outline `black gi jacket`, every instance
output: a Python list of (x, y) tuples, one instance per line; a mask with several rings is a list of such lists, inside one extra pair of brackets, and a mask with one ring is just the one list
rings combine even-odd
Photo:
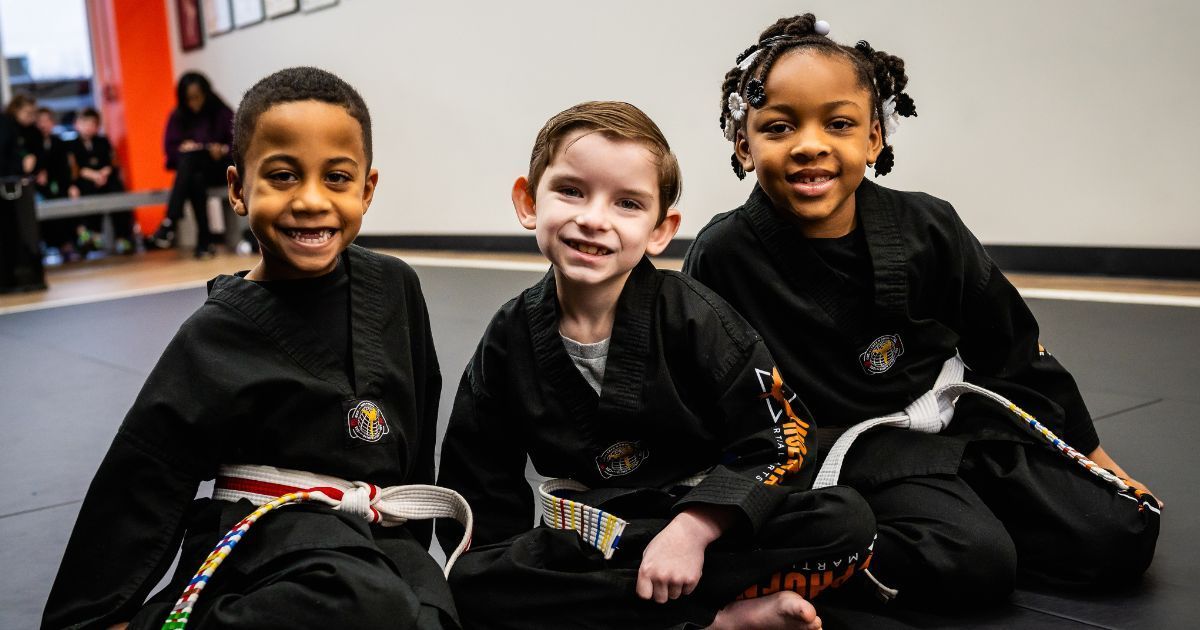
[[(499, 542), (530, 529), (534, 511), (533, 495), (524, 475), (527, 453), (538, 473), (553, 478), (572, 478), (594, 489), (672, 489), (682, 478), (708, 471), (701, 484), (673, 495), (669, 502), (634, 514), (611, 510), (625, 519), (648, 515), (659, 519), (694, 503), (734, 506), (742, 515), (739, 531), (754, 532), (787, 495), (781, 487), (808, 489), (814, 474), (800, 434), (810, 430), (807, 409), (787, 391), (794, 419), (770, 395), (774, 363), (757, 333), (721, 299), (693, 280), (675, 272), (656, 270), (646, 258), (630, 274), (619, 298), (601, 393), (598, 397), (571, 360), (560, 337), (556, 288), (553, 272), (502, 307), (491, 321), (461, 380), (442, 451), (438, 484), (457, 490), (470, 502), (475, 516), (474, 546)], [(452, 548), (461, 529), (443, 519), (437, 524), (442, 546)], [(814, 449), (815, 433), (807, 433), (806, 449)], [(795, 471), (773, 477), (789, 461)], [(797, 433), (795, 419), (804, 423)]]
[[(958, 351), (969, 368), (966, 380), (1000, 393), (1020, 405), (1081, 452), (1088, 453), (1100, 444), (1094, 426), (1073, 378), (1053, 357), (1039, 350), (1039, 327), (1028, 307), (948, 203), (925, 194), (894, 191), (864, 180), (855, 194), (857, 217), (865, 234), (873, 271), (874, 296), (867, 303), (836, 276), (813, 250), (793, 216), (774, 208), (768, 196), (757, 185), (744, 206), (717, 216), (698, 234), (686, 257), (683, 270), (725, 298), (764, 336), (787, 381), (808, 405), (820, 426), (848, 426), (869, 418), (897, 412), (931, 388), (944, 362)], [(876, 481), (916, 474), (955, 473), (961, 458), (963, 442), (946, 436), (958, 434), (976, 438), (1023, 439), (1007, 411), (974, 396), (962, 397), (952, 425), (939, 437), (895, 430), (879, 430), (860, 438), (845, 466), (842, 479), (858, 477)], [(863, 364), (884, 345), (903, 348), (892, 356), (890, 366)], [(870, 461), (852, 455), (869, 451)]]
[(84, 178), (76, 171), (76, 178), (73, 183), (80, 188), (81, 194), (92, 194), (100, 192), (117, 192), (123, 190), (124, 186), (120, 178), (120, 173), (114, 162), (114, 150), (109, 140), (104, 136), (99, 135), (92, 138), (90, 145), (85, 143), (81, 137), (66, 143), (66, 152), (73, 157), (77, 169), (88, 168), (98, 170), (107, 167), (115, 167), (104, 187), (98, 187), (90, 180)]
[[(284, 307), (268, 290), (240, 277), (220, 275), (209, 283), (209, 299), (184, 323), (159, 360), (121, 426), (88, 491), (46, 607), (44, 627), (99, 626), (130, 619), (171, 562), (186, 526), (189, 535), (213, 538), (198, 546), (206, 554), (228, 523), (198, 533), (190, 520), (209, 499), (200, 499), (189, 509), (201, 480), (214, 478), (219, 465), (243, 463), (287, 468), (386, 485), (433, 483), (433, 452), (441, 377), (417, 274), (404, 262), (354, 246), (342, 255), (349, 274), (354, 382), (349, 382), (338, 351), (328, 347), (321, 335)], [(230, 562), (261, 565), (283, 553), (309, 548), (364, 547), (371, 541), (323, 526), (335, 514), (323, 506), (282, 510), (259, 521), (231, 556)], [(372, 444), (348, 431), (347, 412), (360, 400), (370, 400), (381, 408), (389, 432)], [(428, 522), (392, 528), (371, 527), (375, 537), (417, 537), (426, 549), (432, 532)], [(244, 512), (222, 520), (235, 522)]]

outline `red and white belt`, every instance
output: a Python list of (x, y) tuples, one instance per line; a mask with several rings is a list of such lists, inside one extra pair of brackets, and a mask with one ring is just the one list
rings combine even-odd
[(288, 504), (306, 501), (314, 501), (328, 505), (336, 510), (358, 515), (368, 522), (385, 526), (399, 526), (409, 521), (439, 518), (453, 518), (464, 526), (464, 537), (448, 558), (444, 569), (447, 576), (458, 557), (469, 547), (473, 523), (473, 515), (465, 499), (455, 491), (437, 486), (414, 484), (382, 488), (365, 482), (344, 480), (334, 477), (266, 466), (246, 465), (220, 466), (213, 495), (214, 499), (232, 501), (246, 499), (259, 507), (231, 529), (208, 556), (186, 588), (164, 624), (164, 630), (180, 630), (185, 626), (198, 596), (216, 569), (256, 521), (266, 513)]

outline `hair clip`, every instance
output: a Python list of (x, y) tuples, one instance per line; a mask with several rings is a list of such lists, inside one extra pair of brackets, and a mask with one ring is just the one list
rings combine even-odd
[(898, 131), (899, 115), (897, 111), (897, 97), (893, 95), (884, 100), (881, 105), (881, 114), (884, 131), (884, 137), (888, 140), (888, 144), (891, 144), (891, 140)]
[(723, 125), (723, 132), (724, 136), (727, 140), (732, 142), (736, 139), (737, 125), (731, 117), (725, 117)]
[(744, 72), (749, 68), (762, 50), (762, 48), (758, 48), (747, 55), (745, 58), (738, 62), (737, 67)]
[(823, 36), (827, 36), (830, 32), (831, 28), (828, 22), (823, 20), (817, 20), (814, 25), (814, 32), (819, 35)]
[(766, 103), (766, 97), (763, 82), (759, 79), (755, 78), (747, 82), (745, 90), (747, 99), (750, 105), (756, 108), (760, 108)]

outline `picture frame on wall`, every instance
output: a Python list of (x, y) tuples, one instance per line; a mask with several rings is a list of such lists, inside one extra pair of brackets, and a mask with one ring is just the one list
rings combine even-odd
[(244, 28), (261, 22), (265, 20), (265, 16), (263, 0), (232, 0), (232, 19), (235, 28)]
[(267, 18), (272, 19), (291, 14), (299, 11), (299, 0), (265, 0), (265, 13)]
[(182, 50), (187, 51), (195, 50), (203, 47), (204, 39), (204, 34), (200, 4), (200, 0), (176, 0), (176, 9), (179, 33), (179, 39)]
[(233, 28), (233, 18), (230, 0), (202, 0), (202, 12), (207, 36), (211, 37), (230, 32)]
[(337, 5), (339, 0), (300, 0), (301, 9), (306, 13), (323, 9)]

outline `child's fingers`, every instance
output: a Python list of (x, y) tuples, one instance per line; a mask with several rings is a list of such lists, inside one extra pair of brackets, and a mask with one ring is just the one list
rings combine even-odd
[(666, 603), (669, 599), (669, 588), (668, 584), (662, 581), (655, 581), (654, 586), (654, 601), (658, 603)]
[(645, 600), (651, 599), (654, 593), (653, 582), (642, 572), (640, 570), (636, 584), (635, 591), (638, 597)]

